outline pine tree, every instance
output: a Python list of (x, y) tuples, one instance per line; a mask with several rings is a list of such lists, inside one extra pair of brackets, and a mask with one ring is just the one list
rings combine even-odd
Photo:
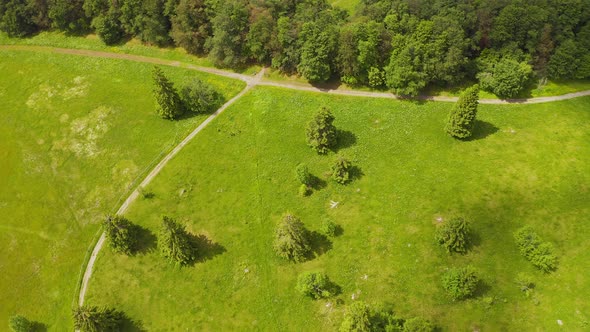
[(332, 166), (332, 179), (341, 184), (347, 184), (350, 180), (351, 163), (345, 158), (339, 155), (336, 160)]
[(308, 238), (308, 232), (305, 228), (303, 223), (295, 216), (287, 214), (278, 226), (275, 233), (274, 248), (278, 256), (296, 262), (301, 262), (305, 260), (311, 249)]
[(159, 67), (154, 67), (153, 76), (155, 86), (153, 92), (157, 102), (157, 112), (162, 118), (169, 119), (174, 119), (183, 114), (183, 105), (178, 93), (174, 87), (172, 82), (167, 78)]
[(162, 222), (158, 240), (158, 245), (163, 255), (173, 262), (182, 265), (189, 264), (195, 260), (196, 256), (196, 249), (190, 238), (189, 234), (186, 231), (183, 226), (171, 218), (164, 216)]
[(82, 332), (92, 332), (117, 331), (124, 317), (123, 313), (111, 308), (99, 308), (95, 306), (82, 306), (77, 308), (73, 311), (74, 327)]
[(330, 148), (334, 146), (336, 142), (336, 127), (333, 125), (334, 117), (328, 109), (323, 106), (320, 110), (308, 124), (306, 133), (308, 145), (321, 154), (326, 154)]
[(114, 217), (108, 217), (104, 223), (106, 236), (110, 247), (116, 252), (127, 254), (127, 255), (131, 255), (137, 246), (137, 227), (127, 219), (121, 216), (116, 216)]
[(454, 106), (449, 115), (447, 124), (445, 129), (448, 134), (456, 138), (464, 139), (465, 138), (469, 138), (472, 134), (475, 122), (478, 104), (479, 85), (474, 85), (463, 92), (459, 98), (458, 102)]

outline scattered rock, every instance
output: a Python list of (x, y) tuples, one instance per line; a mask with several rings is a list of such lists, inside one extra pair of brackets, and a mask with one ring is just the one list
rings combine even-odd
[(563, 325), (563, 321), (558, 319), (557, 322), (558, 325), (561, 326)]

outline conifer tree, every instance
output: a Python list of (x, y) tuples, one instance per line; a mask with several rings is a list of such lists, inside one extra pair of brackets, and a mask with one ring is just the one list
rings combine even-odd
[(82, 332), (93, 332), (114, 331), (118, 331), (124, 317), (123, 313), (111, 308), (99, 308), (95, 306), (82, 306), (77, 308), (73, 311), (74, 327)]
[(447, 133), (453, 137), (461, 139), (469, 138), (472, 134), (473, 129), (475, 122), (478, 104), (479, 85), (474, 85), (463, 92), (459, 98), (458, 102), (454, 106), (449, 115), (447, 124), (445, 129)]
[(158, 239), (158, 245), (163, 255), (173, 262), (182, 265), (189, 264), (195, 260), (196, 256), (196, 249), (190, 238), (189, 234), (186, 231), (183, 226), (171, 218), (164, 216), (162, 222)]
[(326, 107), (322, 107), (320, 110), (308, 124), (306, 133), (308, 145), (321, 154), (326, 154), (330, 148), (334, 146), (336, 142), (336, 129), (333, 124), (334, 117)]
[(281, 222), (278, 226), (275, 233), (274, 248), (278, 256), (296, 262), (303, 262), (311, 249), (308, 238), (308, 232), (305, 228), (303, 223), (295, 216), (288, 214), (283, 217)]
[(110, 247), (116, 252), (123, 253), (129, 255), (131, 255), (137, 246), (137, 227), (124, 217), (120, 216), (115, 216), (113, 217), (108, 217), (104, 223), (106, 236)]
[(159, 67), (154, 67), (153, 76), (155, 86), (153, 92), (157, 102), (156, 112), (163, 118), (168, 119), (175, 119), (184, 113), (183, 104), (177, 91), (174, 87), (172, 82), (167, 78)]

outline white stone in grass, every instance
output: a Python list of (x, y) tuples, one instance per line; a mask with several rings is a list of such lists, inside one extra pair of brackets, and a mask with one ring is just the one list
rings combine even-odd
[(368, 279), (368, 275), (366, 274), (362, 276), (361, 279), (366, 280)]
[(340, 202), (336, 202), (332, 200), (330, 202), (330, 208), (332, 208), (332, 209), (337, 207), (339, 203)]
[(558, 325), (562, 326), (563, 325), (563, 321), (558, 319), (557, 322)]
[(249, 269), (247, 268), (245, 268), (244, 271), (244, 273), (249, 273)]

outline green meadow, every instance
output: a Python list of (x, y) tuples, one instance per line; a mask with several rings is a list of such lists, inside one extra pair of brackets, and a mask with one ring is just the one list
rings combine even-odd
[[(586, 221), (590, 208), (590, 97), (533, 105), (480, 105), (474, 137), (467, 141), (453, 140), (442, 130), (452, 103), (415, 102), (346, 97), (257, 87), (240, 99), (193, 140), (146, 188), (155, 197), (136, 201), (125, 216), (153, 233), (143, 239), (146, 250), (133, 257), (118, 255), (106, 247), (99, 255), (86, 302), (92, 305), (108, 305), (124, 311), (147, 330), (226, 330), (297, 331), (337, 330), (347, 305), (360, 298), (374, 307), (387, 307), (403, 318), (420, 316), (433, 321), (442, 331), (587, 330), (590, 326), (590, 282), (587, 271), (590, 226)], [(276, 223), (287, 212), (297, 215), (310, 231), (318, 231), (326, 218), (340, 225), (343, 232), (334, 238), (316, 236), (313, 242), (315, 258), (296, 265), (277, 258), (271, 248)], [(161, 257), (154, 238), (164, 214), (184, 223), (192, 234), (206, 236), (211, 242), (202, 248), (201, 259), (193, 266), (175, 267)], [(558, 270), (545, 275), (521, 256), (512, 236), (515, 230), (525, 225), (531, 225), (543, 239), (554, 244), (559, 258)], [(334, 113), (339, 142), (335, 152), (319, 156), (305, 144), (305, 126), (314, 113), (324, 105)], [(458, 214), (471, 221), (473, 230), (472, 246), (466, 255), (449, 255), (434, 242), (436, 224)], [(447, 269), (471, 264), (482, 278), (474, 298), (453, 302), (442, 289), (441, 276)], [(294, 290), (298, 273), (306, 271), (323, 271), (342, 289), (334, 299), (313, 301)], [(83, 252), (97, 227), (82, 227), (89, 213), (105, 213), (89, 203), (73, 210), (91, 211), (74, 220), (51, 215), (52, 227), (81, 228), (79, 249), (69, 254), (79, 260), (69, 270), (75, 275)], [(76, 189), (88, 188), (103, 176), (111, 180), (113, 169), (131, 149), (143, 149), (157, 131), (149, 131), (140, 142), (104, 146), (114, 148), (112, 160), (105, 169), (93, 169), (94, 178), (79, 177)], [(343, 186), (329, 180), (329, 168), (337, 154), (348, 157), (355, 167), (353, 182)], [(298, 196), (294, 169), (302, 161), (319, 180), (310, 197)], [(66, 313), (77, 280), (73, 276), (47, 286), (62, 285), (67, 292), (54, 301)], [(519, 272), (531, 275), (536, 286), (528, 296), (514, 282)], [(32, 209), (48, 206), (46, 189), (30, 194), (37, 204), (26, 204)], [(27, 214), (24, 238), (30, 238), (28, 230), (44, 229)], [(117, 187), (107, 181), (113, 200), (126, 190), (123, 182)], [(49, 130), (29, 130), (35, 122), (25, 119), (28, 135)], [(82, 194), (67, 203), (89, 202)], [(57, 277), (54, 266), (43, 271)], [(44, 146), (33, 142), (27, 144), (40, 149)], [(152, 125), (171, 126), (154, 120)]]
[[(114, 212), (135, 184), (177, 143), (205, 119), (205, 115), (190, 117), (175, 122), (161, 120), (154, 112), (155, 104), (151, 91), (151, 65), (120, 60), (103, 59), (35, 52), (0, 50), (0, 96), (3, 103), (0, 111), (0, 232), (0, 330), (4, 330), (9, 316), (19, 314), (44, 324), (51, 331), (72, 330), (71, 310), (77, 303), (79, 277), (89, 250), (99, 234), (99, 224), (107, 214)], [(228, 99), (245, 86), (240, 82), (176, 68), (163, 68), (167, 75), (180, 84), (196, 77), (212, 84)]]

